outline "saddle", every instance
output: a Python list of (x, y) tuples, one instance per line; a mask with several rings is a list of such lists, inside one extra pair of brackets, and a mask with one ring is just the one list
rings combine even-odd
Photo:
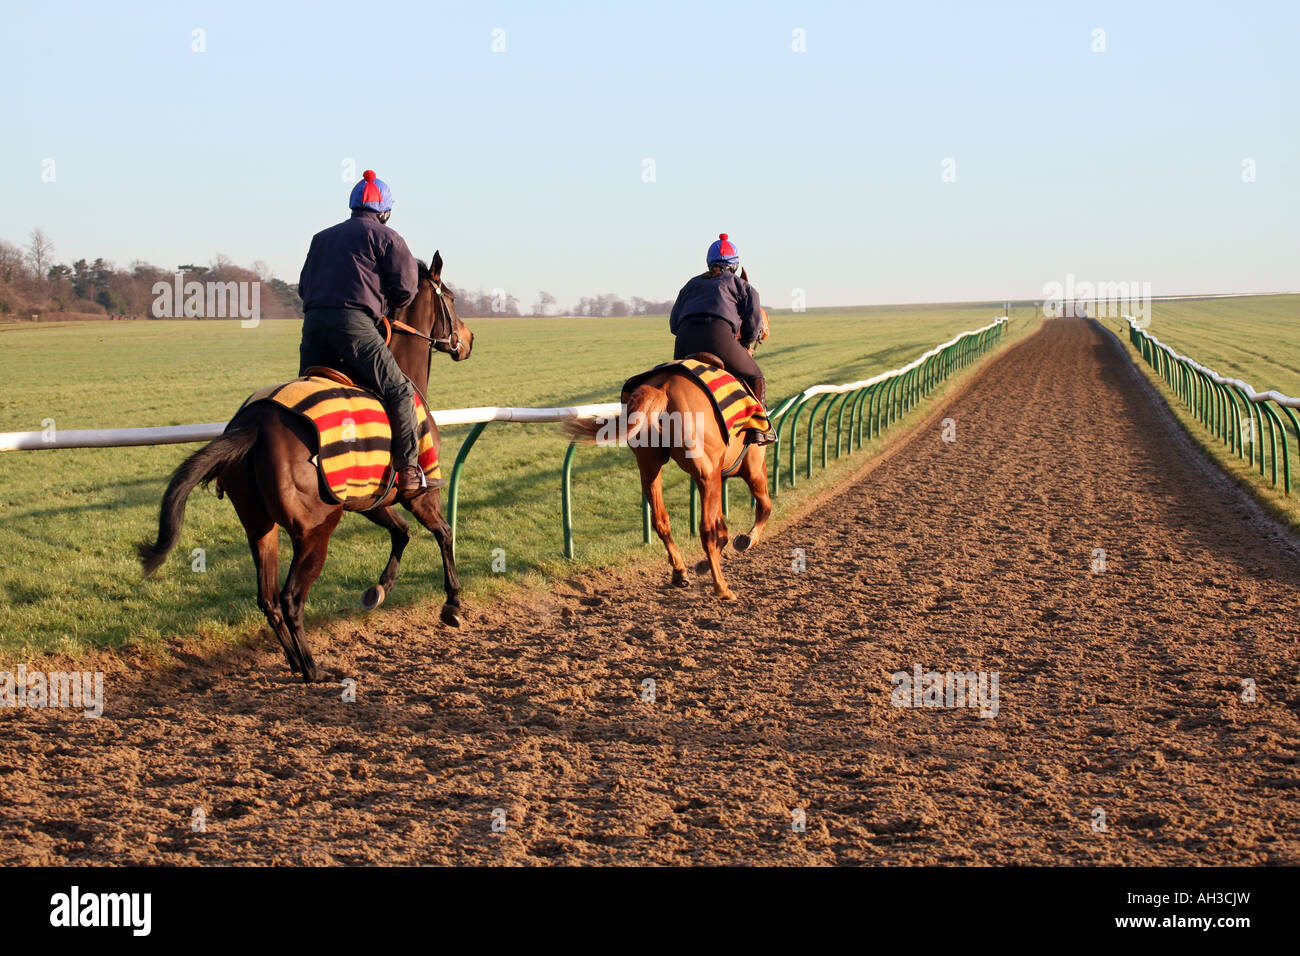
[(347, 387), (357, 388), (379, 397), (374, 391), (359, 385), (343, 372), (326, 366), (310, 366), (304, 372), (302, 377), (312, 377), (325, 378)]
[[(700, 351), (686, 356), (686, 359), (697, 361), (725, 370), (725, 363), (717, 356), (712, 353)], [(748, 386), (745, 386), (747, 391), (749, 391)], [(740, 384), (745, 385), (742, 381)]]

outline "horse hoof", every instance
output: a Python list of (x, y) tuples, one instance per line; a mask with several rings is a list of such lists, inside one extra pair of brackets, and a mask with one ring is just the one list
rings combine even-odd
[(685, 588), (689, 587), (689, 579), (685, 571), (674, 571), (672, 579), (672, 586), (680, 588)]
[(702, 574), (708, 573), (711, 571), (711, 567), (707, 559), (703, 559), (696, 563), (695, 569), (697, 573)]
[(318, 670), (314, 664), (310, 668), (305, 668), (302, 672), (302, 679), (305, 684), (320, 682), (321, 678)]
[(719, 592), (715, 592), (718, 599), (724, 601), (734, 601), (736, 598), (733, 592), (729, 590)]
[(750, 536), (746, 534), (739, 534), (734, 540), (733, 545), (735, 549), (740, 552), (744, 552), (752, 546), (753, 542)]
[(386, 589), (381, 585), (376, 585), (371, 587), (365, 591), (361, 599), (362, 608), (367, 611), (375, 609), (383, 603), (386, 597)]
[(441, 621), (447, 626), (459, 628), (463, 622), (457, 608), (449, 605), (444, 605), (441, 610), (440, 615)]

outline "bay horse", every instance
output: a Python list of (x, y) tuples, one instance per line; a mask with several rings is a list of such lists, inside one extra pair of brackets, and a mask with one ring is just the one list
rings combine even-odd
[[(323, 679), (307, 643), (303, 625), (303, 611), (309, 590), (324, 566), (329, 539), (345, 511), (358, 511), (390, 532), (392, 551), (378, 583), (364, 594), (361, 604), (369, 610), (380, 605), (395, 583), (401, 556), (409, 540), (409, 526), (394, 507), (399, 503), (436, 537), (442, 557), (446, 598), (439, 615), (445, 625), (460, 626), (459, 581), (455, 569), (451, 528), (445, 519), (436, 486), (412, 500), (399, 500), (394, 489), (372, 506), (369, 499), (341, 504), (326, 500), (321, 493), (321, 479), (312, 457), (318, 453), (318, 437), (310, 423), (272, 401), (251, 403), (236, 415), (223, 435), (186, 459), (174, 472), (162, 500), (157, 541), (140, 543), (138, 551), (146, 577), (156, 571), (177, 543), (188, 497), (197, 485), (216, 479), (229, 497), (246, 532), (257, 577), (258, 604), (283, 649), (291, 669), (309, 683)], [(398, 364), (424, 399), (434, 350), (445, 352), (457, 363), (470, 357), (474, 336), (455, 313), (454, 294), (441, 280), (442, 256), (436, 252), (429, 267), (419, 262), (419, 286), (415, 298), (392, 316), (390, 348)], [(279, 527), (288, 530), (294, 551), (284, 586), (279, 587)], [(429, 424), (435, 448), (440, 448), (440, 435), (430, 413)]]
[[(757, 545), (773, 507), (769, 491), (764, 445), (746, 445), (743, 432), (730, 441), (717, 421), (710, 395), (686, 375), (664, 371), (644, 381), (629, 394), (626, 411), (628, 421), (627, 442), (635, 454), (644, 495), (651, 505), (654, 529), (665, 546), (672, 569), (672, 585), (684, 588), (690, 584), (685, 563), (672, 537), (669, 517), (663, 497), (662, 468), (671, 458), (696, 484), (701, 497), (700, 536), (706, 557), (695, 566), (698, 573), (711, 572), (715, 597), (730, 601), (736, 598), (723, 577), (720, 555), (730, 540), (722, 509), (722, 482), (731, 476), (743, 480), (755, 498), (755, 521), (749, 532), (737, 535), (733, 543), (736, 550), (744, 552)], [(569, 426), (571, 437), (592, 442), (608, 429), (605, 420), (597, 419), (573, 421)], [(683, 423), (683, 441), (646, 440), (645, 429), (660, 432), (660, 416), (670, 412), (671, 421)], [(689, 357), (723, 369), (722, 360), (709, 353), (697, 353)], [(770, 329), (764, 310), (759, 342), (766, 338)], [(696, 430), (694, 422), (712, 423)], [(753, 355), (757, 342), (747, 350)]]

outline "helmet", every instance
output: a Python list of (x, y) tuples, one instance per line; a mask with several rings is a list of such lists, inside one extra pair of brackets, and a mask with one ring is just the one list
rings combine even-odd
[(720, 265), (732, 272), (736, 272), (739, 267), (739, 259), (738, 250), (725, 233), (721, 233), (718, 240), (710, 245), (707, 255), (707, 262), (708, 266)]
[(351, 193), (349, 203), (351, 209), (366, 209), (379, 213), (389, 212), (393, 205), (391, 190), (386, 183), (377, 179), (374, 170), (366, 170), (361, 181), (354, 186)]

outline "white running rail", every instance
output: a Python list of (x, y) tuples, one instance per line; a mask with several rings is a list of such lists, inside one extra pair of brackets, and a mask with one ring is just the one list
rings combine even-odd
[[(62, 430), (55, 428), (39, 431), (0, 433), (0, 452), (6, 451), (75, 448), (146, 446), (215, 440), (224, 432), (227, 422), (190, 425), (114, 429)], [(439, 427), (499, 421), (542, 423), (606, 416), (617, 416), (622, 406), (616, 402), (553, 408), (481, 407), (433, 411), (433, 419)]]
[(1151, 343), (1176, 361), (1188, 364), (1220, 385), (1234, 387), (1242, 391), (1251, 402), (1258, 404), (1269, 401), (1292, 408), (1300, 409), (1300, 399), (1288, 396), (1275, 390), (1258, 392), (1249, 384), (1241, 380), (1224, 377), (1186, 356), (1182, 355), (1163, 343), (1144, 329), (1137, 326), (1137, 321), (1133, 316), (1125, 314), (1121, 317), (1129, 323), (1131, 331), (1141, 334)]

